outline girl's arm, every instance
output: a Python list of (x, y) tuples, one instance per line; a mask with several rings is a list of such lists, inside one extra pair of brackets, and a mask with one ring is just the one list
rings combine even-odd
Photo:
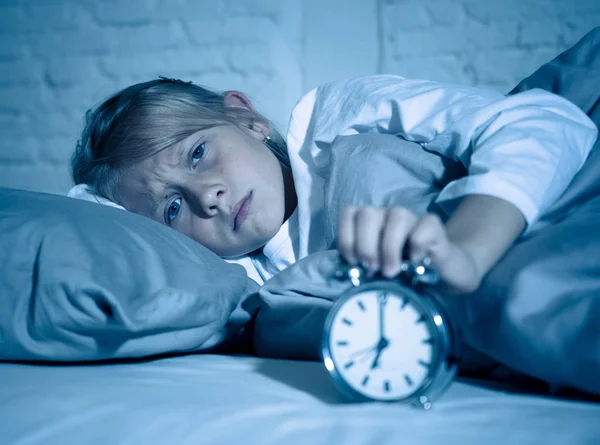
[(480, 277), (485, 276), (490, 269), (504, 254), (524, 230), (526, 224), (524, 216), (517, 207), (501, 199), (483, 195), (471, 195), (464, 198), (452, 216), (446, 223), (446, 229), (449, 240), (461, 248), (473, 258)]
[[(488, 272), (499, 260), (525, 229), (526, 223), (524, 216), (517, 207), (501, 199), (484, 195), (471, 195), (464, 198), (451, 217), (446, 223), (446, 229), (448, 240), (468, 255), (474, 261), (473, 277), (460, 277), (466, 281), (470, 281), (466, 291), (475, 290)], [(465, 270), (449, 270), (460, 267), (460, 262), (450, 260), (444, 263), (447, 275), (465, 274)]]
[(436, 214), (427, 214), (421, 219), (405, 208), (345, 208), (340, 213), (338, 247), (342, 256), (352, 264), (361, 263), (372, 272), (380, 271), (386, 276), (393, 277), (400, 271), (402, 252), (406, 247), (411, 260), (418, 263), (427, 255), (440, 275), (447, 293), (468, 293), (478, 288), (487, 273), (505, 253), (523, 231), (526, 225), (524, 216), (517, 207), (499, 198), (483, 195), (469, 195), (462, 200), (449, 220), (444, 225)]

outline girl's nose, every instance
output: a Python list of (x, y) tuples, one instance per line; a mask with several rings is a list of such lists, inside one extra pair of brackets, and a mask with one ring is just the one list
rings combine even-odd
[(228, 190), (225, 184), (219, 183), (214, 183), (212, 184), (197, 185), (191, 191), (189, 201), (194, 211), (198, 210), (203, 214), (210, 217), (217, 215), (220, 212), (227, 213), (227, 201)]

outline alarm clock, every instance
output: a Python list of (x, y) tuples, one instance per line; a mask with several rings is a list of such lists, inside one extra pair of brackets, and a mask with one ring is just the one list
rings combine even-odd
[(385, 279), (379, 275), (369, 276), (361, 266), (351, 266), (342, 262), (335, 275), (337, 279), (346, 280), (352, 283), (352, 287), (340, 296), (330, 310), (325, 321), (321, 350), (323, 363), (338, 388), (353, 401), (403, 402), (429, 410), (434, 400), (444, 393), (454, 379), (459, 355), (459, 344), (458, 334), (447, 314), (445, 307), (432, 288), (439, 280), (438, 274), (430, 266), (430, 261), (426, 259), (417, 266), (409, 262), (403, 262), (400, 274), (393, 279)]

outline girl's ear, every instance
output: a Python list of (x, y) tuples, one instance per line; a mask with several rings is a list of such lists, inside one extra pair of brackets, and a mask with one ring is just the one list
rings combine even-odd
[(252, 136), (256, 137), (257, 139), (264, 140), (269, 134), (269, 126), (264, 119), (259, 119), (260, 115), (256, 111), (248, 97), (242, 93), (237, 91), (227, 91), (224, 95), (224, 102), (226, 107), (238, 107), (247, 109), (255, 113), (257, 118), (253, 120), (246, 125)]
[(236, 91), (227, 91), (224, 95), (224, 100), (225, 106), (232, 107), (239, 107), (248, 109), (252, 111), (256, 112), (251, 102), (248, 97), (246, 97), (243, 93)]

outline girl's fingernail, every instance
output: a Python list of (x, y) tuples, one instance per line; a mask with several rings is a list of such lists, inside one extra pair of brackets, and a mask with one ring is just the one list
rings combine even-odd
[(361, 266), (371, 273), (374, 273), (378, 271), (379, 269), (379, 264), (376, 262), (363, 261)]
[(392, 278), (394, 274), (393, 268), (384, 266), (382, 269), (382, 274), (387, 278)]

